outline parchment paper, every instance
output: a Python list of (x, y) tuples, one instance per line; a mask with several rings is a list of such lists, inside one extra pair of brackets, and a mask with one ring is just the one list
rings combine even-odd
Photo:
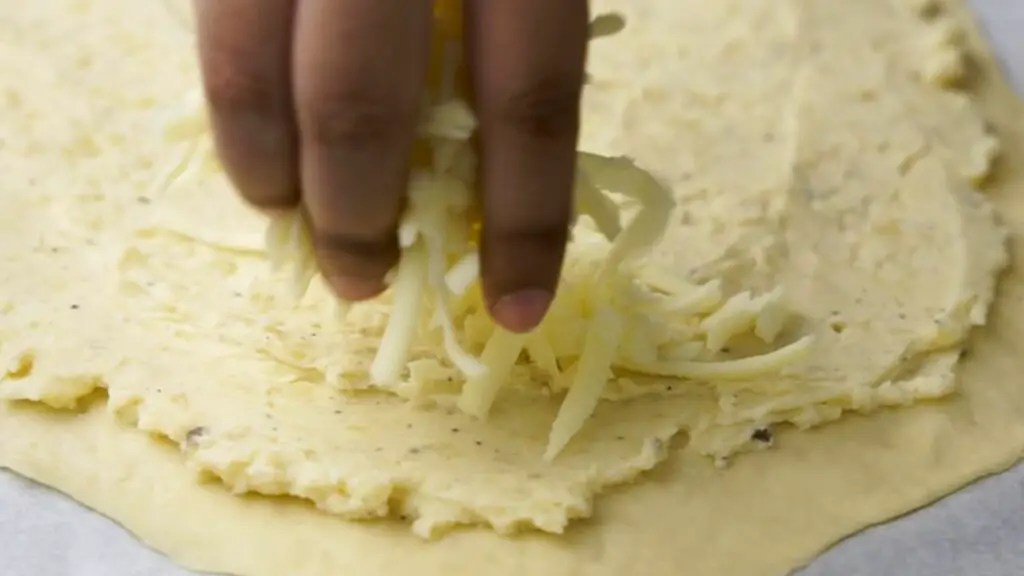
[[(1024, 576), (1024, 463), (1003, 474), (979, 482), (927, 508), (890, 523), (867, 530), (842, 542), (795, 576)], [(0, 470), (0, 576), (194, 576), (135, 541), (132, 536), (109, 520), (48, 489)], [(1015, 88), (1024, 95), (1024, 0), (970, 0), (981, 23)]]

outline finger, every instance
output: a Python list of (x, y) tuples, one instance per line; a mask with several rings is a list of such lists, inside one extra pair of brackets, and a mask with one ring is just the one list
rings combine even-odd
[(573, 202), (572, 196), (579, 111), (588, 28), (587, 0), (467, 0), (467, 52), (474, 102), (480, 123), (480, 184), (483, 192), (482, 273), (485, 294), (495, 320), (513, 331), (527, 331), (539, 323), (550, 304), (561, 270)]
[(299, 4), (294, 71), (301, 147), (300, 170), (304, 201), (312, 224), (319, 262), (325, 276), (342, 297), (358, 300), (374, 296), (383, 289), (382, 279), (398, 257), (396, 230), (407, 186), (408, 165), (424, 82), (431, 21), (431, 6), (429, 0), (304, 0)]
[(200, 64), (217, 150), (229, 178), (247, 200), (258, 207), (274, 209), (293, 206), (299, 199), (297, 145), (290, 86), (290, 64), (295, 0), (194, 0), (197, 24)]

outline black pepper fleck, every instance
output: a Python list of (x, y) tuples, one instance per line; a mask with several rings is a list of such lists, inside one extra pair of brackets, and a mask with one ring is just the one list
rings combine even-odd
[(832, 331), (837, 334), (841, 334), (847, 327), (846, 322), (836, 319), (829, 322), (829, 326)]
[(69, 307), (73, 310), (77, 310), (81, 307), (77, 304), (73, 304)]
[(460, 432), (460, 429), (456, 427), (455, 427), (451, 429), (452, 434), (453, 433), (457, 433)]
[(625, 440), (625, 437), (623, 436), (618, 436), (617, 435), (616, 440), (621, 441)]
[(482, 446), (483, 442), (479, 440), (476, 440), (475, 443), (478, 446)]
[(759, 428), (753, 432), (751, 438), (756, 441), (766, 443), (771, 442), (773, 438), (773, 434), (769, 429), (765, 428)]
[(408, 453), (413, 455), (421, 453), (419, 448), (410, 448), (408, 451)]
[(191, 429), (187, 432), (186, 437), (186, 442), (195, 442), (199, 438), (207, 434), (208, 432), (207, 428), (203, 426), (199, 426)]

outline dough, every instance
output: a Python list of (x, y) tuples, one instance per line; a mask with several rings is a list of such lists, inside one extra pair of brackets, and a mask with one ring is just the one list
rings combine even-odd
[[(571, 525), (563, 537), (530, 535), (508, 540), (484, 530), (458, 531), (435, 543), (420, 542), (402, 522), (347, 523), (288, 500), (229, 496), (219, 484), (196, 485), (177, 447), (137, 433), (110, 417), (96, 393), (82, 401), (79, 415), (19, 403), (0, 403), (0, 464), (63, 490), (116, 519), (161, 550), (191, 567), (245, 574), (460, 574), (489, 569), (496, 574), (676, 574), (682, 565), (699, 574), (775, 574), (797, 565), (846, 533), (925, 503), (982, 474), (1006, 468), (1019, 457), (1024, 441), (1024, 393), (1015, 384), (1015, 343), (1021, 341), (1021, 287), (1013, 272), (1001, 292), (991, 324), (975, 334), (955, 398), (893, 412), (850, 418), (800, 434), (782, 432), (775, 450), (741, 456), (725, 471), (679, 441), (666, 452), (667, 460), (634, 485), (599, 498), (594, 518)], [(589, 122), (585, 143), (646, 158), (674, 178), (694, 180), (686, 214), (694, 227), (678, 229), (663, 257), (704, 273), (756, 284), (758, 266), (717, 252), (793, 259), (757, 242), (778, 235), (775, 223), (757, 210), (746, 225), (707, 229), (713, 211), (743, 216), (741, 209), (779, 195), (765, 189), (794, 177), (827, 191), (829, 172), (814, 168), (829, 159), (912, 160), (906, 173), (927, 178), (920, 207), (921, 229), (957, 230), (985, 247), (988, 225), (960, 216), (985, 212), (974, 200), (959, 211), (943, 203), (958, 198), (946, 181), (984, 172), (987, 142), (970, 101), (916, 85), (907, 76), (935, 54), (918, 46), (924, 24), (892, 3), (873, 0), (844, 8), (842, 14), (815, 13), (812, 1), (746, 5), (737, 3), (661, 5), (628, 6), (621, 47), (595, 45), (587, 115), (621, 118), (629, 132)], [(106, 189), (149, 186), (152, 171), (100, 152), (84, 135), (104, 118), (104, 138), (140, 123), (113, 114), (117, 107), (164, 104), (187, 89), (187, 72), (151, 86), (96, 85), (104, 67), (119, 66), (98, 57), (111, 36), (138, 51), (138, 61), (159, 56), (170, 70), (189, 68), (178, 37), (88, 26), (89, 12), (76, 25), (97, 33), (78, 44), (66, 42), (52, 16), (56, 7), (82, 7), (52, 0), (4, 16), (4, 94), (9, 104), (37, 117), (16, 134), (5, 124), (0, 182), (6, 190), (38, 189), (38, 193), (5, 195), (4, 214), (45, 214), (45, 218), (3, 219), (3, 254), (33, 254), (28, 275), (4, 265), (4, 295), (42, 293), (27, 319), (50, 326), (15, 332), (1, 322), (4, 351), (15, 374), (28, 370), (24, 350), (37, 350), (29, 379), (2, 381), (4, 395), (41, 393), (54, 405), (87, 393), (98, 383), (68, 376), (113, 374), (134, 386), (111, 386), (110, 404), (124, 422), (189, 443), (211, 431), (198, 429), (226, 413), (249, 415), (280, 397), (251, 394), (279, 365), (249, 363), (244, 370), (223, 355), (232, 347), (217, 340), (223, 310), (192, 310), (191, 324), (159, 323), (165, 330), (186, 330), (146, 347), (153, 326), (131, 324), (131, 299), (121, 313), (104, 306), (106, 285), (62, 282), (108, 267), (111, 279), (147, 262), (121, 258), (121, 245), (84, 227), (110, 218), (102, 198)], [(1022, 112), (969, 28), (984, 73), (973, 83), (1010, 159), (994, 177), (991, 197), (1013, 231), (1021, 227), (1019, 201), (1010, 194), (1024, 186), (1024, 175), (1010, 172), (1024, 149), (1024, 132), (1012, 120)], [(953, 244), (942, 267), (921, 266), (935, 275), (907, 293), (942, 300), (956, 290), (984, 295), (987, 275), (964, 272), (994, 266), (995, 252), (978, 252), (966, 263)], [(629, 85), (647, 100), (675, 102), (685, 90), (689, 101), (677, 111), (692, 117), (670, 122), (651, 105), (615, 97), (615, 81), (677, 45), (688, 74), (634, 78)], [(758, 102), (779, 101), (778, 86), (762, 86), (749, 60), (761, 53), (794, 56), (810, 63), (787, 86), (801, 88), (789, 114), (759, 114)], [(216, 219), (233, 205), (188, 212), (197, 229), (218, 232), (209, 242), (244, 246), (252, 221)], [(127, 12), (136, 31), (167, 27), (164, 15), (133, 3), (102, 2), (97, 13)], [(860, 112), (856, 100), (888, 102), (892, 94), (850, 89), (881, 86), (901, 97), (883, 120)], [(183, 242), (181, 252), (162, 254), (177, 270), (204, 269), (201, 250)], [(628, 462), (656, 424), (677, 421), (658, 412), (621, 455), (602, 456), (602, 462)], [(198, 292), (235, 288), (199, 275), (159, 280)], [(886, 188), (866, 165), (833, 164), (866, 184), (858, 189)], [(824, 309), (851, 287), (836, 281), (835, 292), (802, 294), (797, 300)], [(73, 87), (61, 66), (91, 66), (93, 82)], [(216, 404), (187, 383), (217, 373)], [(142, 196), (121, 216), (141, 220), (159, 199)], [(946, 380), (951, 355), (938, 355), (922, 369)], [(159, 158), (155, 142), (132, 140), (133, 158)], [(720, 86), (747, 90), (751, 102), (734, 102), (714, 92)], [(392, 418), (354, 424), (386, 428), (405, 421), (397, 407)], [(153, 359), (144, 367), (121, 362), (124, 349)], [(744, 198), (730, 207), (705, 201), (723, 187), (727, 198)], [(95, 111), (78, 96), (88, 89), (110, 109)], [(152, 400), (163, 387), (201, 395)], [(877, 157), (868, 153), (878, 130), (890, 136)], [(481, 480), (453, 472), (444, 478), (465, 487)], [(843, 240), (812, 228), (824, 246), (843, 245)], [(572, 480), (572, 459), (559, 471), (548, 478)], [(529, 455), (502, 464), (526, 472)], [(322, 388), (294, 383), (314, 401)], [(906, 276), (880, 266), (879, 281)], [(880, 196), (895, 201), (895, 214), (909, 214), (900, 197)], [(765, 41), (756, 53), (735, 38)], [(754, 136), (780, 142), (778, 147), (757, 146)], [(588, 437), (578, 449), (612, 443)], [(859, 195), (837, 193), (824, 199), (841, 202)], [(816, 164), (792, 162), (824, 151)], [(863, 315), (881, 311), (877, 303), (864, 303)], [(712, 55), (735, 65), (706, 66)], [(926, 303), (906, 302), (908, 310), (927, 311)], [(229, 204), (229, 194), (210, 194), (206, 198)], [(860, 324), (846, 311), (847, 333)], [(61, 199), (75, 190), (75, 211)], [(26, 31), (33, 20), (48, 34)], [(274, 406), (275, 414), (288, 414), (288, 403)], [(325, 398), (317, 404), (333, 414), (334, 406)], [(135, 279), (153, 282), (153, 268)], [(907, 225), (898, 232), (926, 233)], [(478, 431), (499, 434), (499, 425)]]

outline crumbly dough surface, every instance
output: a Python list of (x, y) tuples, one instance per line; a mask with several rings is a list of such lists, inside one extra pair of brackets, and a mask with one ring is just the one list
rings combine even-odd
[[(60, 489), (117, 520), (187, 566), (249, 575), (390, 574), (576, 574), (677, 574), (681, 565), (705, 576), (783, 573), (845, 534), (926, 503), (978, 476), (1012, 465), (1024, 448), (1024, 396), (1014, 368), (1024, 334), (1023, 286), (1012, 268), (986, 325), (964, 340), (971, 325), (984, 323), (996, 272), (1005, 264), (1004, 229), (995, 224), (989, 199), (1011, 233), (1022, 227), (1024, 109), (1003, 84), (960, 6), (869, 0), (826, 10), (810, 0), (635, 3), (609, 0), (594, 3), (625, 15), (624, 32), (592, 46), (582, 148), (630, 156), (671, 183), (682, 208), (657, 257), (700, 278), (723, 278), (733, 291), (783, 284), (806, 329), (819, 336), (814, 353), (780, 381), (736, 383), (733, 388), (666, 382), (662, 392), (606, 403), (556, 462), (542, 465), (541, 452), (557, 403), (522, 385), (504, 395), (488, 423), (381, 394), (340, 390), (344, 378), (309, 360), (346, 346), (356, 375), (362, 347), (372, 347), (381, 311), (366, 308), (360, 330), (338, 331), (324, 296), (287, 310), (265, 280), (261, 220), (241, 206), (219, 180), (154, 195), (152, 186), (167, 155), (152, 120), (195, 85), (188, 36), (159, 5), (124, 1), (47, 0), (0, 12), (0, 94), (11, 113), (0, 120), (0, 353), (8, 369), (0, 384), (0, 464)], [(457, 523), (486, 523), (503, 532), (531, 526), (563, 536), (529, 534), (510, 539), (485, 529), (458, 530), (433, 543), (409, 533), (409, 520), (420, 537), (438, 535)], [(350, 523), (294, 500), (230, 495), (224, 484), (238, 491), (298, 495), (337, 515), (366, 519), (390, 512), (409, 518)], [(712, 462), (757, 447), (751, 432), (777, 423), (774, 449), (736, 456), (725, 469)], [(996, 150), (1003, 151), (983, 198), (969, 184), (985, 177)], [(150, 505), (157, 500), (175, 508), (173, 519)], [(604, 487), (628, 481), (632, 484), (593, 499)], [(307, 354), (282, 363), (281, 353)]]

